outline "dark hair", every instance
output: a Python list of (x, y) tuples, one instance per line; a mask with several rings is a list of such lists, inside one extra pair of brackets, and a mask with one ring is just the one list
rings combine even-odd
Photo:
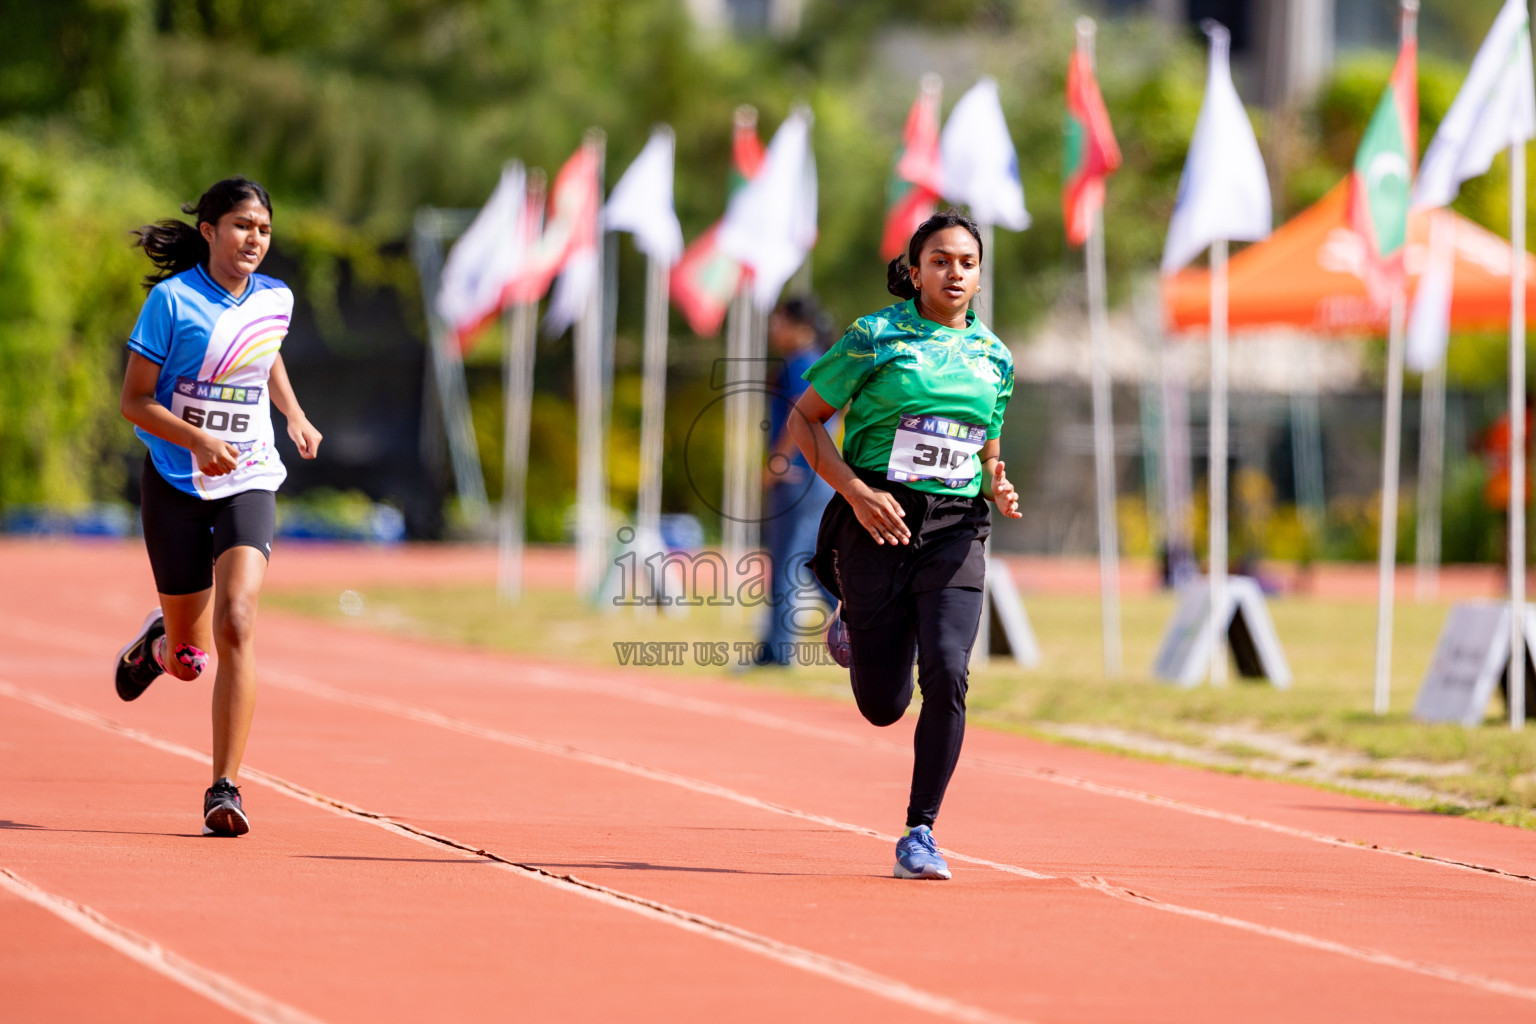
[(831, 315), (822, 309), (816, 297), (810, 293), (786, 298), (775, 308), (774, 313), (799, 326), (808, 327), (814, 332), (816, 347), (823, 352), (830, 347), (834, 325)]
[(910, 240), (907, 252), (892, 259), (888, 265), (887, 287), (889, 292), (902, 299), (910, 299), (916, 296), (917, 290), (911, 280), (910, 267), (919, 264), (923, 247), (932, 235), (952, 227), (963, 227), (976, 239), (979, 259), (983, 254), (983, 244), (978, 226), (972, 219), (956, 209), (947, 208), (934, 213), (918, 227)]
[[(133, 230), (134, 245), (143, 248), (157, 269), (142, 280), (147, 291), (163, 280), (206, 261), (209, 255), (209, 248), (198, 227), (177, 219), (166, 219)], [(217, 182), (206, 190), (196, 202), (183, 204), (181, 212), (196, 215), (196, 226), (205, 223), (216, 224), (227, 213), (242, 203), (252, 200), (260, 202), (270, 215), (272, 211), (269, 195), (261, 185), (242, 176), (235, 176)]]

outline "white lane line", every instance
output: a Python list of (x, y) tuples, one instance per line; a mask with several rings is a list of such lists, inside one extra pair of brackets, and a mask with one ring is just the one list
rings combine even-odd
[[(872, 829), (776, 804), (719, 785), (566, 746), (508, 733), (389, 699), (360, 695), (287, 672), (267, 673), (269, 683), (311, 696), (443, 728), (464, 735), (612, 769), (760, 809), (891, 842), (895, 840)], [(1153, 908), (1320, 951), (1342, 955), (1368, 963), (1396, 968), (1506, 996), (1536, 1000), (1536, 990), (1491, 978), (1266, 925), (1223, 914), (1156, 900), (1112, 885), (1096, 877), (1069, 879), (1079, 887), (1141, 906)], [(1052, 880), (1050, 876), (1019, 866), (968, 856), (944, 847), (942, 851), (947, 858), (1039, 880)]]
[[(1225, 811), (1145, 791), (1095, 781), (1042, 767), (1034, 767), (962, 753), (961, 765), (990, 770), (1250, 828), (1330, 846), (1368, 852), (1534, 885), (1536, 876), (1476, 863), (1350, 839)], [(518, 673), (517, 681), (547, 688), (600, 694), (721, 719), (733, 720), (773, 730), (908, 757), (911, 747), (870, 736), (861, 736), (804, 723), (766, 712), (740, 708), (706, 699), (676, 695), (646, 686), (620, 686), (596, 680), (575, 680), (539, 666)]]
[(1349, 945), (1210, 912), (1164, 902), (1112, 884), (1096, 876), (1073, 879), (1081, 886), (1119, 900), (1185, 917), (1211, 922), (1318, 950), (1484, 990), (1488, 992), (1536, 1002), (1536, 989), (1435, 964), (1405, 958), (1381, 951)]
[[(1041, 767), (1032, 767), (961, 753), (962, 764), (1160, 808), (1339, 848), (1382, 855), (1536, 886), (1536, 876), (1483, 864), (1340, 837), (1221, 810), (1145, 791), (1103, 783)], [(911, 747), (880, 739), (803, 723), (768, 712), (746, 709), (707, 699), (677, 695), (642, 684), (618, 684), (561, 673), (541, 664), (519, 666), (516, 682), (568, 692), (592, 693), (716, 718), (737, 721), (782, 732), (906, 757)], [(12, 617), (12, 623), (0, 622), (0, 628), (24, 639), (42, 635), (73, 636), (76, 646), (89, 647), (106, 641), (102, 637), (71, 630), (61, 631), (41, 621)]]
[[(302, 676), (277, 669), (263, 672), (267, 684), (328, 701), (385, 714), (491, 742), (613, 770), (747, 806), (879, 840), (894, 846), (898, 837), (877, 830), (758, 798), (714, 783), (577, 748), (491, 728), (395, 700), (354, 693)], [(951, 859), (1034, 880), (1049, 880), (1055, 877), (1018, 866), (944, 850), (945, 855)]]
[[(268, 772), (244, 766), (241, 777), (303, 803), (441, 850), (450, 849), (467, 859), (482, 862), (533, 881), (705, 937), (915, 1009), (969, 1024), (1029, 1024), (1017, 1018), (1005, 1016), (912, 986), (853, 964), (649, 899), (517, 861), (319, 793)], [(0, 680), (0, 695), (201, 764), (208, 764), (208, 754), (123, 724), (89, 710)], [(264, 1024), (319, 1024), (302, 1015), (291, 1018), (257, 1018)]]
[(43, 889), (10, 870), (0, 866), (0, 888), (54, 915), (84, 933), (134, 961), (164, 976), (197, 994), (257, 1024), (324, 1024), (319, 1019), (257, 992), (222, 974), (195, 963), (152, 940), (108, 918), (97, 910)]

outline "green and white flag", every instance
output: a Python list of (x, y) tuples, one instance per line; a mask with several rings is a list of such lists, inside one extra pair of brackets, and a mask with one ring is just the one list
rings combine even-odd
[(1356, 154), (1351, 178), (1348, 218), (1350, 226), (1366, 243), (1365, 283), (1372, 294), (1382, 300), (1403, 281), (1403, 262), (1417, 148), (1417, 104), (1416, 39), (1410, 21), (1389, 83), (1365, 131)]

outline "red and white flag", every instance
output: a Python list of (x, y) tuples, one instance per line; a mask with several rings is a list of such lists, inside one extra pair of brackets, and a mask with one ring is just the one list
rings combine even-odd
[(435, 303), (438, 313), (462, 351), (482, 326), (502, 311), (508, 287), (520, 276), (528, 248), (526, 182), (523, 166), (514, 162), (505, 167), (496, 189), (471, 224), (450, 250), (441, 275)]
[(943, 191), (943, 168), (939, 142), (939, 114), (942, 85), (938, 75), (930, 73), (923, 76), (919, 93), (908, 113), (900, 148), (894, 160), (887, 186), (888, 202), (881, 247), (881, 259), (890, 260), (904, 252), (917, 227), (934, 213)]
[(752, 296), (759, 311), (766, 313), (773, 308), (784, 285), (805, 261), (818, 237), (818, 187), (810, 136), (812, 119), (808, 107), (794, 110), (780, 126), (766, 152), (762, 167), (752, 181), (732, 198), (720, 227), (719, 247), (752, 271)]
[(584, 143), (559, 171), (551, 187), (547, 220), (544, 229), (508, 292), (508, 301), (518, 303), (536, 302), (547, 292), (557, 276), (562, 280), (546, 316), (545, 329), (558, 333), (573, 322), (596, 283), (601, 201), (600, 161), (595, 143)]
[[(738, 261), (721, 250), (718, 241), (720, 222), (716, 222), (690, 245), (672, 271), (670, 285), (671, 298), (697, 335), (708, 337), (719, 332), (731, 302), (749, 271)], [(758, 173), (764, 161), (765, 150), (757, 133), (755, 113), (739, 112), (734, 126), (732, 174), (728, 190), (728, 201)]]

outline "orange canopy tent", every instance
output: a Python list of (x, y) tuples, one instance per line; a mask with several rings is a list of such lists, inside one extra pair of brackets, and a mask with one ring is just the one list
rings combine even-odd
[[(1238, 253), (1229, 262), (1229, 323), (1231, 327), (1291, 325), (1320, 333), (1338, 335), (1386, 334), (1390, 309), (1369, 299), (1360, 273), (1365, 257), (1364, 242), (1346, 226), (1347, 183), (1343, 183), (1262, 241)], [(1409, 243), (1405, 258), (1411, 293), (1428, 261), (1431, 221), (1439, 218), (1438, 231), (1447, 231), (1454, 244), (1454, 273), (1450, 318), (1453, 329), (1497, 328), (1508, 324), (1510, 308), (1510, 247), (1508, 242), (1469, 220), (1447, 210), (1421, 211), (1410, 217)], [(1211, 278), (1207, 270), (1188, 269), (1163, 282), (1166, 322), (1174, 332), (1208, 327)], [(1536, 324), (1536, 259), (1526, 253), (1527, 320)]]

